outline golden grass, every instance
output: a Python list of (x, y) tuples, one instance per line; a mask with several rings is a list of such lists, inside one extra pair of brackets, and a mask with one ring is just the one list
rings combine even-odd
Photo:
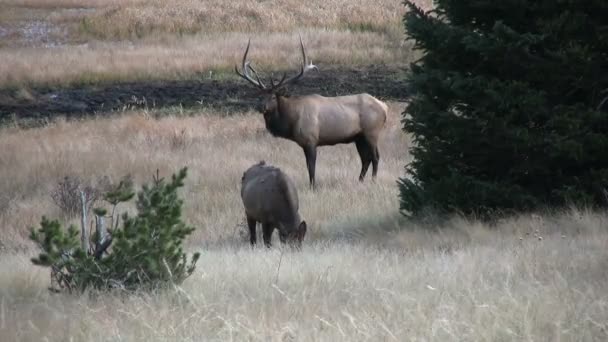
[[(319, 193), (312, 193), (307, 188), (308, 180), (303, 153), (295, 143), (273, 138), (265, 131), (262, 118), (257, 114), (238, 115), (222, 118), (213, 113), (189, 118), (168, 117), (158, 121), (146, 118), (143, 112), (118, 118), (68, 122), (61, 121), (41, 129), (12, 131), (7, 127), (0, 135), (0, 164), (5, 165), (0, 183), (0, 193), (11, 196), (4, 201), (11, 203), (4, 213), (0, 213), (0, 227), (9, 232), (24, 232), (27, 227), (38, 223), (41, 215), (45, 213), (55, 216), (59, 214), (49, 196), (51, 188), (66, 175), (77, 175), (84, 179), (93, 179), (106, 175), (116, 179), (129, 173), (139, 182), (148, 181), (157, 168), (165, 175), (187, 165), (190, 171), (187, 181), (186, 214), (193, 225), (199, 227), (193, 238), (194, 243), (223, 240), (226, 236), (233, 237), (238, 225), (244, 219), (238, 194), (240, 178), (247, 167), (263, 159), (282, 168), (292, 176), (301, 191), (303, 215), (314, 217), (313, 235), (323, 233), (328, 223), (349, 218), (349, 213), (339, 209), (345, 205), (362, 213), (377, 213), (397, 206), (395, 181), (408, 159), (405, 153), (409, 141), (399, 128), (399, 115), (402, 105), (393, 103), (388, 127), (380, 145), (382, 158), (377, 184), (358, 184), (360, 162), (354, 146), (348, 145), (320, 149), (318, 160), (317, 175), (320, 188)], [(316, 200), (319, 195), (339, 206), (334, 208)]]
[(46, 9), (69, 8), (86, 8), (109, 7), (124, 4), (133, 4), (146, 2), (145, 0), (0, 0), (0, 5), (4, 7), (19, 7), (35, 9)]
[[(235, 64), (240, 63), (248, 40), (251, 36), (252, 44), (249, 56), (259, 67), (268, 71), (291, 69), (296, 70), (302, 58), (297, 51), (299, 43), (298, 33), (268, 33), (262, 37), (254, 34), (234, 33), (202, 34), (176, 41), (156, 42), (91, 43), (85, 46), (67, 46), (48, 49), (26, 48), (0, 50), (0, 85), (42, 84), (62, 84), (119, 80), (192, 78), (194, 73), (203, 73), (228, 71), (231, 75)], [(321, 70), (328, 65), (360, 66), (370, 63), (403, 63), (412, 57), (407, 55), (409, 50), (405, 45), (397, 48), (382, 35), (370, 32), (353, 33), (327, 30), (301, 30), (301, 34), (305, 42), (308, 56)]]
[[(407, 63), (417, 58), (411, 53), (410, 44), (405, 44), (404, 28), (401, 22), (405, 9), (400, 0), (360, 0), (355, 2), (346, 0), (276, 1), (243, 0), (231, 1), (216, 0), (206, 1), (181, 0), (173, 2), (160, 1), (32, 0), (21, 1), (0, 0), (0, 61), (0, 86), (39, 84), (64, 84), (85, 82), (187, 78), (199, 72), (220, 71), (230, 68), (242, 53), (248, 37), (252, 38), (266, 65), (284, 69), (292, 66), (297, 57), (297, 35), (302, 32), (311, 58), (322, 67), (329, 64), (351, 66), (355, 65)], [(430, 0), (420, 0), (421, 5), (430, 7)], [(34, 28), (27, 28), (27, 23), (35, 23)]]
[(388, 32), (397, 29), (400, 33), (400, 22), (405, 9), (399, 0), (360, 0), (355, 2), (340, 0), (314, 0), (304, 1), (296, 0), (274, 1), (241, 0), (237, 1), (210, 0), (204, 1), (178, 0), (170, 3), (159, 0), (154, 0), (143, 3), (126, 3), (117, 8), (112, 7), (88, 17), (82, 28), (96, 36), (106, 38), (127, 38), (140, 37), (160, 32), (167, 33), (218, 32), (232, 31), (247, 32), (287, 32), (308, 27), (335, 29), (358, 29)]
[[(606, 218), (586, 214), (578, 225), (585, 228), (585, 235), (564, 238), (554, 232), (541, 242), (531, 239), (520, 243), (512, 234), (488, 233), (486, 227), (454, 226), (468, 240), (450, 253), (436, 249), (437, 235), (411, 232), (419, 244), (407, 252), (362, 244), (337, 245), (309, 244), (300, 254), (239, 248), (204, 251), (195, 274), (179, 288), (168, 292), (125, 297), (110, 295), (94, 298), (48, 294), (45, 288), (48, 274), (33, 266), (21, 255), (8, 255), (0, 259), (0, 338), (4, 341), (67, 341), (168, 341), (231, 341), (254, 340), (283, 341), (403, 341), (414, 340), (437, 341), (504, 341), (520, 340), (605, 341), (608, 304), (605, 291), (608, 235), (597, 230)], [(576, 223), (569, 215), (553, 222), (558, 226)], [(480, 238), (476, 235), (484, 232), (492, 237)], [(529, 224), (532, 220), (528, 218), (516, 223)]]
[[(9, 8), (36, 10), (59, 10), (69, 8), (85, 8), (98, 9), (94, 12), (83, 14), (81, 24), (78, 28), (81, 34), (89, 34), (105, 39), (139, 38), (160, 33), (179, 34), (201, 32), (224, 32), (228, 31), (251, 32), (285, 32), (303, 28), (353, 29), (401, 32), (401, 21), (405, 8), (400, 0), (360, 0), (356, 1), (338, 0), (317, 0), (301, 1), (297, 0), (273, 1), (243, 0), (233, 1), (211, 0), (202, 1), (180, 0), (169, 2), (158, 0), (101, 1), (97, 0), (53, 0), (49, 1), (35, 0), (18, 1), (14, 0), (0, 0), (0, 5)], [(428, 0), (419, 0), (420, 5), (428, 9), (432, 2)]]
[[(410, 159), (406, 152), (410, 140), (400, 129), (399, 114), (404, 104), (392, 103), (387, 127), (380, 144), (381, 160), (377, 183), (357, 181), (360, 165), (354, 146), (321, 147), (317, 168), (318, 192), (309, 191), (302, 152), (293, 142), (269, 137), (258, 114), (246, 113), (225, 117), (211, 111), (196, 117), (150, 119), (145, 111), (124, 116), (74, 121), (59, 120), (41, 129), (3, 128), (0, 132), (0, 163), (3, 173), (0, 184), (0, 243), (6, 251), (0, 253), (0, 341), (103, 341), (116, 340), (135, 341), (268, 340), (275, 341), (464, 340), (485, 341), (508, 340), (605, 340), (607, 331), (608, 299), (604, 286), (608, 280), (607, 215), (576, 210), (556, 216), (526, 215), (505, 220), (495, 227), (457, 218), (433, 231), (399, 219), (396, 181)], [(182, 286), (166, 292), (128, 296), (109, 294), (100, 297), (53, 295), (47, 291), (48, 271), (31, 265), (28, 258), (36, 252), (25, 238), (27, 227), (38, 224), (41, 215), (61, 216), (49, 197), (49, 190), (66, 174), (76, 174), (89, 181), (105, 174), (115, 179), (130, 172), (138, 183), (148, 181), (157, 167), (164, 176), (186, 164), (190, 168), (184, 191), (186, 221), (198, 229), (188, 240), (189, 250), (203, 252), (196, 271)], [(247, 239), (239, 234), (244, 216), (239, 197), (239, 181), (244, 169), (262, 159), (280, 167), (293, 177), (300, 195), (301, 211), (310, 227), (300, 254), (282, 250), (275, 235), (273, 249), (249, 249)]]

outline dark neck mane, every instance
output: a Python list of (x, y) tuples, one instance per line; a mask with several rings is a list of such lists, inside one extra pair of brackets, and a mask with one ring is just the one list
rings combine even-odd
[(290, 139), (292, 136), (292, 122), (291, 118), (287, 117), (285, 112), (283, 112), (282, 98), (286, 96), (277, 95), (276, 96), (276, 105), (277, 115), (271, 122), (266, 124), (267, 129), (273, 136), (285, 138)]

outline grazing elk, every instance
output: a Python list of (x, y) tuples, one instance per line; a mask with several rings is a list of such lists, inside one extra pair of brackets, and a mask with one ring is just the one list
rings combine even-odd
[[(250, 45), (249, 39), (242, 61), (242, 73), (235, 64), (235, 72), (241, 77), (261, 90), (266, 96), (263, 112), (266, 128), (274, 136), (294, 141), (303, 148), (308, 170), (310, 186), (315, 189), (315, 171), (317, 147), (330, 145), (355, 143), (362, 165), (359, 180), (363, 181), (371, 162), (373, 166), (372, 179), (376, 178), (380, 156), (378, 148), (379, 136), (385, 125), (388, 107), (385, 103), (366, 93), (345, 96), (327, 97), (316, 94), (299, 96), (289, 96), (285, 94), (285, 87), (298, 81), (310, 70), (318, 70), (315, 65), (307, 63), (304, 45), (300, 36), (300, 43), (303, 62), (299, 73), (289, 78), (285, 73), (277, 84), (271, 76), (269, 86), (265, 85), (247, 58)], [(255, 79), (250, 75), (252, 71)]]
[(244, 172), (241, 181), (241, 196), (245, 211), (250, 234), (250, 242), (252, 246), (256, 244), (256, 222), (262, 222), (264, 245), (271, 247), (271, 238), (274, 228), (278, 229), (281, 243), (286, 243), (299, 248), (306, 233), (307, 227), (306, 222), (300, 219), (298, 195), (293, 181), (280, 169), (266, 164), (263, 160), (253, 165)]

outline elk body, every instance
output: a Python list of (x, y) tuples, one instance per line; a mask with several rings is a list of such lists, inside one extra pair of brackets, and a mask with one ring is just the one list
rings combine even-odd
[[(303, 42), (300, 37), (300, 42), (303, 62), (300, 72), (295, 76), (287, 78), (285, 73), (277, 84), (271, 77), (269, 87), (264, 84), (247, 59), (250, 44), (249, 40), (242, 62), (242, 74), (235, 65), (235, 73), (263, 91), (266, 95), (265, 103), (262, 110), (267, 130), (274, 136), (294, 141), (304, 150), (311, 188), (315, 188), (315, 174), (317, 151), (317, 147), (344, 144), (355, 143), (362, 165), (359, 180), (363, 181), (371, 163), (372, 166), (372, 178), (376, 178), (380, 156), (378, 145), (379, 137), (385, 125), (388, 108), (385, 103), (366, 93), (345, 96), (327, 97), (319, 95), (287, 96), (285, 92), (285, 87), (296, 82), (303, 77), (305, 73), (311, 70), (318, 70), (316, 66), (311, 63), (307, 64)], [(252, 71), (255, 79), (250, 75)]]
[(278, 229), (281, 243), (288, 243), (299, 248), (306, 232), (306, 222), (302, 220), (299, 211), (298, 194), (293, 182), (283, 171), (262, 161), (253, 165), (244, 172), (241, 181), (241, 196), (245, 210), (250, 234), (250, 245), (256, 245), (256, 222), (261, 222), (262, 226), (264, 243), (267, 247), (271, 247), (271, 238), (274, 228)]

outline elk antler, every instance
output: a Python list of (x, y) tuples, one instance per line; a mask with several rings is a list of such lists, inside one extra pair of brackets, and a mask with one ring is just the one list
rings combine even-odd
[[(255, 69), (251, 66), (251, 62), (247, 60), (247, 57), (250, 46), (250, 38), (242, 60), (242, 74), (238, 69), (237, 65), (235, 65), (235, 72), (250, 83), (263, 90), (272, 92), (286, 85), (294, 83), (303, 77), (306, 72), (313, 69), (318, 71), (318, 69), (311, 61), (308, 65), (304, 45), (300, 34), (300, 41), (302, 56), (303, 59), (300, 71), (298, 74), (288, 78), (285, 72), (277, 84), (271, 76), (270, 81), (270, 88), (267, 88), (261, 80)], [(249, 71), (253, 72), (255, 80), (250, 76)]]
[[(242, 67), (243, 73), (239, 72), (237, 65), (235, 63), (235, 71), (238, 75), (246, 80), (255, 86), (263, 90), (267, 90), (266, 86), (262, 83), (257, 73), (251, 66), (251, 62), (247, 61), (247, 57), (250, 46), (250, 38), (248, 44), (243, 57), (242, 62)], [(257, 80), (252, 79), (249, 74), (248, 70), (252, 70), (254, 73)]]
[(313, 69), (318, 71), (318, 69), (311, 61), (308, 65), (304, 46), (301, 35), (299, 35), (302, 55), (302, 59), (303, 59), (300, 71), (298, 74), (287, 79), (286, 78), (286, 74), (284, 73), (282, 78), (280, 82), (275, 86), (278, 88), (284, 85), (292, 84), (296, 82), (303, 77), (306, 72)]
[(253, 72), (255, 77), (256, 77), (257, 82), (264, 88), (262, 89), (266, 89), (265, 85), (262, 82), (259, 76), (256, 71), (250, 64), (250, 62), (248, 62), (247, 65), (248, 69), (252, 71)]

